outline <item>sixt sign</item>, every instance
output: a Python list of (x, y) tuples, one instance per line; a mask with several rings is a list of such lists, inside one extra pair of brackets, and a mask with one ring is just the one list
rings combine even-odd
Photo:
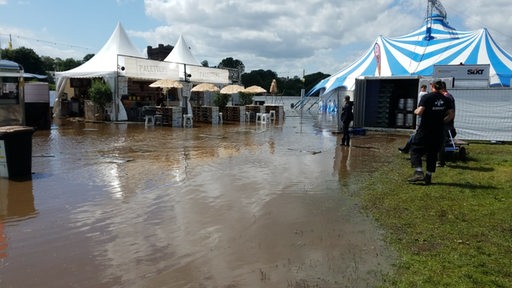
[(433, 78), (453, 78), (456, 83), (458, 79), (459, 80), (472, 80), (489, 81), (490, 69), (490, 65), (486, 64), (470, 65), (461, 64), (457, 65), (434, 65), (434, 71)]
[(477, 68), (473, 68), (475, 69), (467, 69), (467, 75), (484, 75), (484, 73), (485, 69)]

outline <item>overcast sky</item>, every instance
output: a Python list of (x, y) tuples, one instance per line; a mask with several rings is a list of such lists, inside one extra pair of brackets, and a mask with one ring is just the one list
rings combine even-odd
[[(354, 61), (373, 44), (374, 40), (380, 35), (391, 37), (404, 35), (417, 29), (423, 24), (427, 9), (427, 0), (343, 0), (279, 0), (120, 0), (0, 0), (0, 46), (6, 49), (10, 35), (14, 48), (22, 46), (33, 49), (39, 54), (53, 57), (82, 59), (85, 54), (98, 52), (110, 36), (118, 22), (122, 24), (135, 46), (144, 54), (147, 46), (174, 45), (182, 33), (192, 53), (199, 62), (207, 60), (210, 66), (217, 65), (223, 58), (232, 57), (240, 60), (245, 64), (247, 72), (258, 69), (273, 70), (280, 76), (302, 76), (303, 70), (307, 74), (318, 72), (332, 74)], [(479, 1), (475, 0), (440, 0), (447, 10), (449, 23), (459, 30), (477, 30), (485, 27), (504, 49), (512, 53), (512, 0)]]

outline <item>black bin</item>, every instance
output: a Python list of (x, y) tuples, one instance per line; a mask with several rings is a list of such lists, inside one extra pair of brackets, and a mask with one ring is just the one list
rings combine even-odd
[(6, 162), (7, 164), (8, 178), (14, 180), (27, 180), (31, 179), (32, 170), (32, 136), (35, 131), (33, 127), (19, 126), (5, 126), (0, 128), (0, 140), (3, 140), (4, 144)]

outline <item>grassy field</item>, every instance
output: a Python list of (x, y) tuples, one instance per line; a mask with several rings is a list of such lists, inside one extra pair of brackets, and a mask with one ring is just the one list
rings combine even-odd
[(448, 162), (446, 167), (438, 168), (433, 177), (433, 185), (427, 186), (407, 183), (406, 179), (414, 173), (405, 155), (397, 153), (386, 168), (375, 175), (364, 185), (362, 199), (364, 210), (372, 216), (386, 232), (387, 241), (399, 254), (394, 273), (386, 276), (382, 287), (512, 287), (512, 145), (506, 145), (479, 143), (471, 143), (466, 147), (468, 152), (467, 161)]

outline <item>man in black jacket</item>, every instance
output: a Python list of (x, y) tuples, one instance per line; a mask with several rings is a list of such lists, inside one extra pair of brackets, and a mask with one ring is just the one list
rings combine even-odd
[(341, 145), (349, 146), (350, 144), (350, 138), (349, 127), (354, 118), (353, 111), (353, 103), (354, 102), (350, 101), (350, 96), (346, 95), (344, 99), (344, 105), (342, 108), (341, 119), (343, 132), (342, 143)]
[[(424, 181), (427, 185), (431, 184), (432, 174), (435, 172), (438, 153), (444, 144), (444, 124), (454, 119), (454, 111), (453, 102), (442, 94), (442, 81), (431, 82), (432, 92), (421, 97), (418, 107), (414, 112), (416, 115), (421, 116), (421, 121), (412, 141), (411, 156), (411, 164), (415, 169), (415, 174), (407, 181), (412, 182), (417, 182)], [(422, 165), (422, 156), (426, 155), (426, 173), (424, 176)]]

